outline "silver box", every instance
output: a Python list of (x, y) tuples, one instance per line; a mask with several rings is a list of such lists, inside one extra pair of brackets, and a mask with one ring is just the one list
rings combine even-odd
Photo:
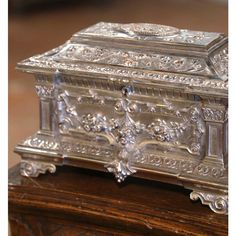
[(214, 33), (183, 30), (168, 26), (148, 24), (119, 24), (102, 22), (76, 33), (63, 45), (43, 54), (35, 56), (18, 63), (18, 69), (33, 74), (36, 82), (35, 86), (40, 102), (40, 127), (39, 131), (16, 146), (15, 151), (21, 155), (21, 173), (25, 176), (37, 177), (40, 173), (55, 172), (57, 165), (70, 165), (112, 172), (119, 183), (130, 175), (181, 185), (191, 190), (190, 198), (194, 200), (199, 199), (217, 213), (228, 214), (228, 172), (227, 137), (228, 77), (227, 72), (228, 60), (227, 37), (219, 33)]

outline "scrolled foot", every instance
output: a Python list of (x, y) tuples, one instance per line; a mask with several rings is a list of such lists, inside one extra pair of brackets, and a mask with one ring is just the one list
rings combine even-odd
[(228, 197), (227, 195), (211, 193), (202, 191), (192, 191), (190, 195), (190, 199), (195, 201), (199, 199), (201, 200), (202, 204), (207, 205), (209, 205), (210, 209), (214, 212), (219, 214), (223, 214), (227, 215), (228, 213)]
[(31, 177), (38, 177), (40, 173), (41, 174), (45, 174), (47, 170), (48, 171), (51, 173), (53, 173), (56, 171), (56, 167), (54, 164), (42, 162), (34, 161), (26, 161), (22, 160), (20, 166), (20, 172), (22, 176)]

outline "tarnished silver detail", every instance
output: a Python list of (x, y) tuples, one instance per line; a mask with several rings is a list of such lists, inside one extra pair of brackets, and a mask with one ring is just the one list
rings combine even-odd
[(202, 204), (207, 205), (209, 205), (210, 209), (216, 213), (223, 214), (228, 214), (228, 196), (226, 195), (214, 193), (205, 192), (200, 190), (201, 191), (195, 190), (190, 194), (190, 199), (195, 201), (199, 199), (201, 200)]
[(38, 177), (39, 174), (45, 174), (47, 170), (48, 171), (51, 173), (53, 173), (56, 171), (56, 167), (54, 164), (42, 162), (36, 161), (28, 161), (22, 160), (20, 164), (20, 171), (22, 176), (31, 177)]

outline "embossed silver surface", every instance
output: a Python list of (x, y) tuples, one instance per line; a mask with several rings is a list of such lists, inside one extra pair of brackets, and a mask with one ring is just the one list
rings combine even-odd
[(227, 37), (219, 33), (200, 32), (178, 29), (174, 27), (141, 23), (137, 24), (119, 24), (102, 22), (76, 33), (63, 45), (43, 54), (37, 55), (18, 63), (18, 69), (34, 74), (36, 82), (35, 86), (40, 102), (40, 127), (39, 131), (16, 146), (16, 150), (22, 157), (22, 175), (36, 177), (41, 173), (56, 171), (56, 165), (70, 165), (103, 170), (113, 173), (118, 182), (122, 182), (130, 175), (181, 185), (193, 191), (190, 196), (193, 201), (199, 199), (217, 213), (227, 214), (228, 206), (228, 164), (227, 129), (228, 119), (227, 115), (228, 103), (228, 60)]

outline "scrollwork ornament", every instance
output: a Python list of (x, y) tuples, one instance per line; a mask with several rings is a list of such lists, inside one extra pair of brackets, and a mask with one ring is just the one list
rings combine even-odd
[[(154, 71), (149, 72), (147, 71), (139, 71), (134, 68), (133, 69), (125, 68), (125, 66), (122, 70), (114, 67), (102, 65), (96, 64), (98, 65), (86, 64), (87, 63), (81, 64), (68, 64), (54, 61), (46, 57), (41, 60), (34, 57), (22, 62), (23, 66), (36, 67), (50, 69), (54, 68), (55, 70), (59, 68), (59, 69), (71, 71), (96, 73), (105, 74), (111, 76), (122, 76), (128, 78), (146, 79), (156, 81), (161, 81), (171, 83), (177, 83), (186, 85), (192, 87), (203, 88), (218, 89), (223, 91), (221, 92), (226, 92), (228, 88), (228, 81), (217, 80), (213, 79), (199, 78), (199, 76), (195, 76), (187, 75), (189, 76), (175, 74), (165, 73), (164, 74)], [(69, 80), (68, 83), (72, 83)]]
[(54, 137), (47, 138), (47, 139), (44, 137), (36, 134), (36, 135), (30, 137), (23, 141), (23, 145), (31, 147), (46, 149), (51, 150), (58, 150), (59, 148), (59, 143), (52, 138)]
[(224, 47), (214, 54), (211, 58), (212, 61), (215, 69), (219, 77), (220, 77), (224, 80), (227, 80), (228, 78), (228, 48), (226, 47)]
[(200, 143), (191, 143), (190, 148), (191, 152), (194, 153), (199, 153), (201, 147)]
[(48, 171), (51, 173), (54, 173), (56, 170), (56, 166), (54, 164), (42, 162), (34, 161), (26, 161), (22, 160), (20, 166), (20, 171), (22, 176), (31, 177), (38, 177), (39, 174), (45, 174), (47, 170)]
[(227, 110), (221, 110), (214, 108), (206, 107), (204, 107), (202, 108), (204, 117), (205, 120), (218, 121), (225, 121), (223, 120), (227, 119)]
[(36, 88), (36, 92), (39, 97), (52, 97), (53, 95), (53, 88), (54, 87), (50, 86), (36, 85), (35, 88)]
[[(159, 112), (168, 112), (178, 117), (182, 121), (180, 122), (170, 120), (160, 119), (153, 120), (152, 124), (145, 124), (132, 119), (132, 114), (135, 113), (140, 112), (141, 106), (137, 103), (128, 99), (129, 93), (128, 91), (134, 91), (128, 86), (126, 91), (124, 87), (121, 91), (122, 97), (116, 101), (108, 97), (99, 96), (106, 104), (106, 101), (114, 101), (114, 110), (119, 113), (119, 118), (109, 118), (101, 113), (95, 114), (91, 113), (86, 113), (79, 116), (78, 109), (79, 103), (77, 98), (71, 98), (69, 93), (65, 91), (61, 94), (59, 94), (58, 106), (59, 124), (64, 128), (60, 131), (69, 135), (70, 130), (78, 130), (92, 135), (97, 133), (102, 137), (108, 140), (109, 143), (118, 147), (119, 149), (124, 150), (132, 156), (132, 150), (139, 150), (143, 143), (153, 143), (155, 139), (159, 143), (168, 143), (169, 148), (182, 146), (180, 147), (195, 155), (200, 155), (201, 147), (200, 143), (205, 130), (202, 120), (200, 108), (195, 106), (191, 106), (187, 108), (178, 109), (171, 101), (164, 100), (165, 107)], [(109, 167), (109, 171), (115, 171), (117, 176), (123, 173), (131, 174), (130, 167), (130, 163), (127, 164), (127, 161), (122, 161), (122, 155), (116, 160), (111, 161), (112, 165)], [(173, 168), (178, 169), (179, 163), (172, 160), (165, 160), (164, 162), (167, 168)], [(184, 137), (186, 130), (194, 134), (191, 139), (186, 140)], [(98, 95), (94, 92), (90, 91), (91, 100), (97, 99)], [(85, 97), (84, 101), (89, 101), (89, 97)], [(119, 177), (117, 178), (120, 180), (123, 178)], [(152, 104), (148, 104), (149, 108)]]
[[(205, 75), (210, 75), (211, 73), (205, 61), (202, 59), (191, 57), (184, 57), (168, 55), (163, 54), (145, 53), (138, 53), (133, 51), (129, 51), (118, 49), (112, 48), (108, 50), (106, 48), (97, 46), (92, 46), (78, 45), (75, 47), (74, 45), (69, 47), (61, 53), (61, 58), (66, 59), (71, 59), (88, 62), (101, 63), (111, 65), (116, 65), (133, 68), (139, 68), (153, 70), (160, 70), (182, 72), (186, 72), (197, 73)], [(73, 47), (74, 51), (70, 50), (70, 47)], [(55, 58), (55, 59), (60, 61), (60, 58)]]
[(190, 199), (195, 201), (199, 199), (201, 200), (202, 204), (207, 205), (211, 208), (210, 209), (216, 213), (228, 215), (228, 196), (222, 194), (222, 195), (215, 193), (210, 193), (202, 191), (196, 191), (194, 190), (190, 195)]
[(141, 163), (142, 164), (154, 166), (159, 168), (160, 169), (175, 169), (179, 173), (185, 174), (189, 174), (200, 177), (200, 178), (221, 179), (225, 178), (225, 169), (219, 167), (215, 167), (208, 164), (199, 164), (193, 161), (187, 160), (182, 160), (171, 158), (164, 156), (153, 154), (139, 152), (137, 156), (137, 154), (133, 155), (134, 157), (134, 162), (137, 164)]

